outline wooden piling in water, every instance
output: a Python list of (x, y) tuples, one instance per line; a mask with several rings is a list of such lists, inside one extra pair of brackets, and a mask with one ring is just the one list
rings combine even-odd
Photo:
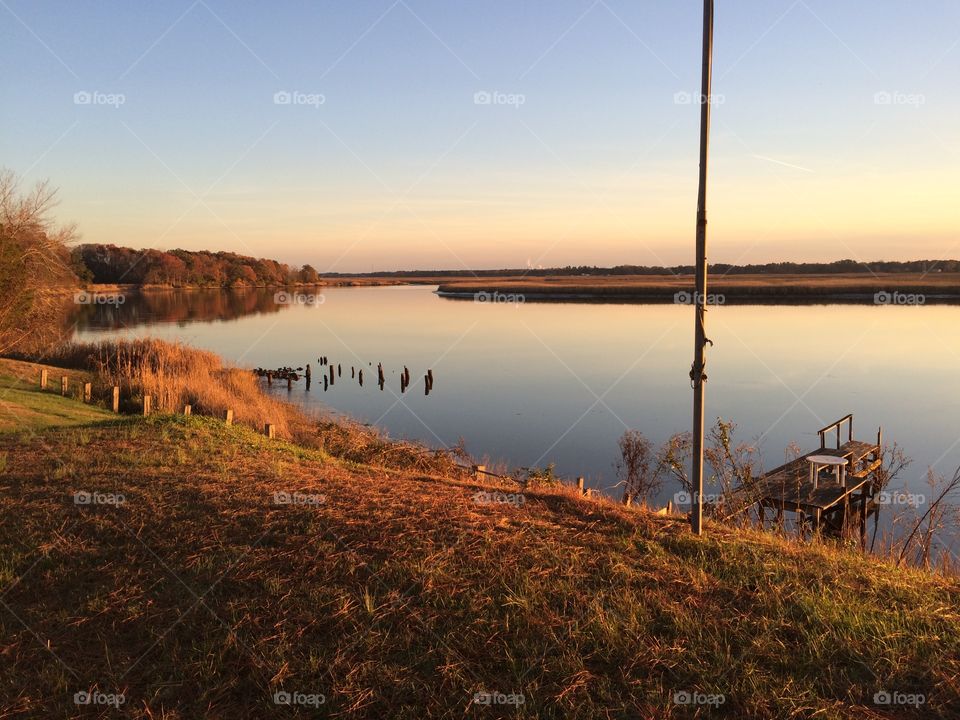
[(356, 370), (354, 366), (351, 366), (351, 377), (352, 379), (355, 378), (356, 374)]
[(47, 386), (48, 382), (48, 369), (41, 369), (40, 376), (40, 389), (45, 390)]
[(143, 395), (142, 413), (144, 417), (150, 415), (152, 408), (152, 397), (149, 395)]
[(324, 391), (326, 392), (328, 388), (328, 378), (324, 373), (323, 379), (324, 387)]
[(68, 387), (69, 381), (68, 376), (61, 376), (61, 395), (66, 396), (68, 391)]
[(329, 365), (329, 382), (331, 386), (334, 384), (335, 378), (335, 369), (333, 365)]
[(231, 409), (227, 409), (225, 415), (225, 424), (229, 426), (233, 424), (234, 415), (234, 411)]
[(88, 403), (91, 401), (92, 393), (92, 384), (88, 382), (83, 385), (83, 398), (84, 402)]
[(434, 382), (432, 369), (428, 369), (427, 372), (427, 382), (429, 386), (429, 389), (432, 390), (433, 388), (433, 382)]
[(363, 384), (363, 371), (364, 370), (360, 369), (358, 375), (359, 384), (362, 388)]
[(120, 390), (119, 386), (114, 386), (112, 389), (112, 410), (115, 414), (119, 412)]
[(337, 366), (337, 375), (338, 377), (342, 376), (342, 369), (341, 364), (338, 363)]
[(424, 378), (424, 392), (425, 396), (428, 396), (430, 391), (429, 378), (429, 377), (425, 375)]

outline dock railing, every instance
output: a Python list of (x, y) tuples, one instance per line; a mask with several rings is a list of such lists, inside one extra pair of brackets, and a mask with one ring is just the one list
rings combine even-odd
[(839, 449), (843, 446), (842, 436), (843, 434), (842, 430), (844, 425), (847, 425), (847, 441), (852, 443), (853, 437), (853, 414), (849, 414), (839, 420), (823, 428), (818, 431), (821, 449), (826, 449), (826, 435), (832, 431), (836, 432), (836, 448)]

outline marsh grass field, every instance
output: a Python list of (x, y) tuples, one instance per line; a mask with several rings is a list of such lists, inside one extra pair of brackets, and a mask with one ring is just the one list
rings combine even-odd
[[(870, 274), (865, 273), (807, 274), (714, 274), (710, 276), (709, 293), (740, 301), (772, 299), (783, 301), (852, 300), (873, 301), (875, 294), (882, 292), (929, 296), (931, 300), (938, 299), (960, 301), (960, 273), (902, 273)], [(535, 276), (509, 275), (503, 276), (440, 281), (438, 290), (441, 294), (469, 296), (482, 292), (496, 292), (523, 296), (529, 299), (571, 298), (594, 299), (642, 299), (672, 301), (676, 292), (693, 292), (694, 280), (691, 275), (657, 275)]]

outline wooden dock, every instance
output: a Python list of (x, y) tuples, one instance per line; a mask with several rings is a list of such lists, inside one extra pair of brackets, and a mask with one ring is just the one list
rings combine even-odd
[[(867, 517), (875, 505), (874, 497), (878, 490), (877, 473), (882, 464), (882, 430), (878, 431), (876, 443), (855, 440), (853, 436), (853, 415), (849, 415), (819, 430), (820, 447), (770, 471), (758, 478), (750, 489), (750, 497), (757, 506), (761, 525), (765, 523), (767, 507), (772, 509), (778, 522), (782, 522), (785, 512), (794, 512), (801, 535), (809, 528), (813, 533), (841, 534), (855, 516), (862, 544), (865, 539)], [(847, 461), (825, 472), (816, 460), (828, 461), (831, 457)]]

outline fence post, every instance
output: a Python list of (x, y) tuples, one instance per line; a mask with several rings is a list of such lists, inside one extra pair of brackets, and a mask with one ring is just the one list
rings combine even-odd
[(143, 395), (143, 416), (147, 416), (151, 413), (152, 407), (152, 397), (149, 395)]
[(267, 438), (274, 439), (275, 437), (275, 428), (274, 424), (270, 423), (266, 423), (264, 427), (264, 431)]
[(65, 375), (61, 377), (61, 395), (65, 396), (67, 395), (69, 382), (68, 376)]
[(232, 409), (227, 409), (225, 417), (225, 424), (229, 426), (233, 424), (234, 413)]
[(47, 386), (48, 380), (48, 369), (41, 369), (40, 378), (40, 389), (45, 390)]
[(183, 412), (184, 416), (190, 416), (192, 413), (192, 407), (189, 403), (184, 406), (184, 410)]
[(486, 465), (473, 465), (472, 468), (476, 480), (479, 481), (483, 480), (483, 476), (486, 470)]
[(114, 386), (112, 390), (112, 410), (115, 414), (119, 412), (120, 390), (119, 386)]
[(580, 476), (581, 477), (577, 477), (577, 486), (578, 490), (581, 495), (585, 495), (584, 484), (584, 477)]
[(92, 393), (92, 384), (88, 382), (83, 385), (83, 396), (84, 402), (88, 403), (91, 401)]

